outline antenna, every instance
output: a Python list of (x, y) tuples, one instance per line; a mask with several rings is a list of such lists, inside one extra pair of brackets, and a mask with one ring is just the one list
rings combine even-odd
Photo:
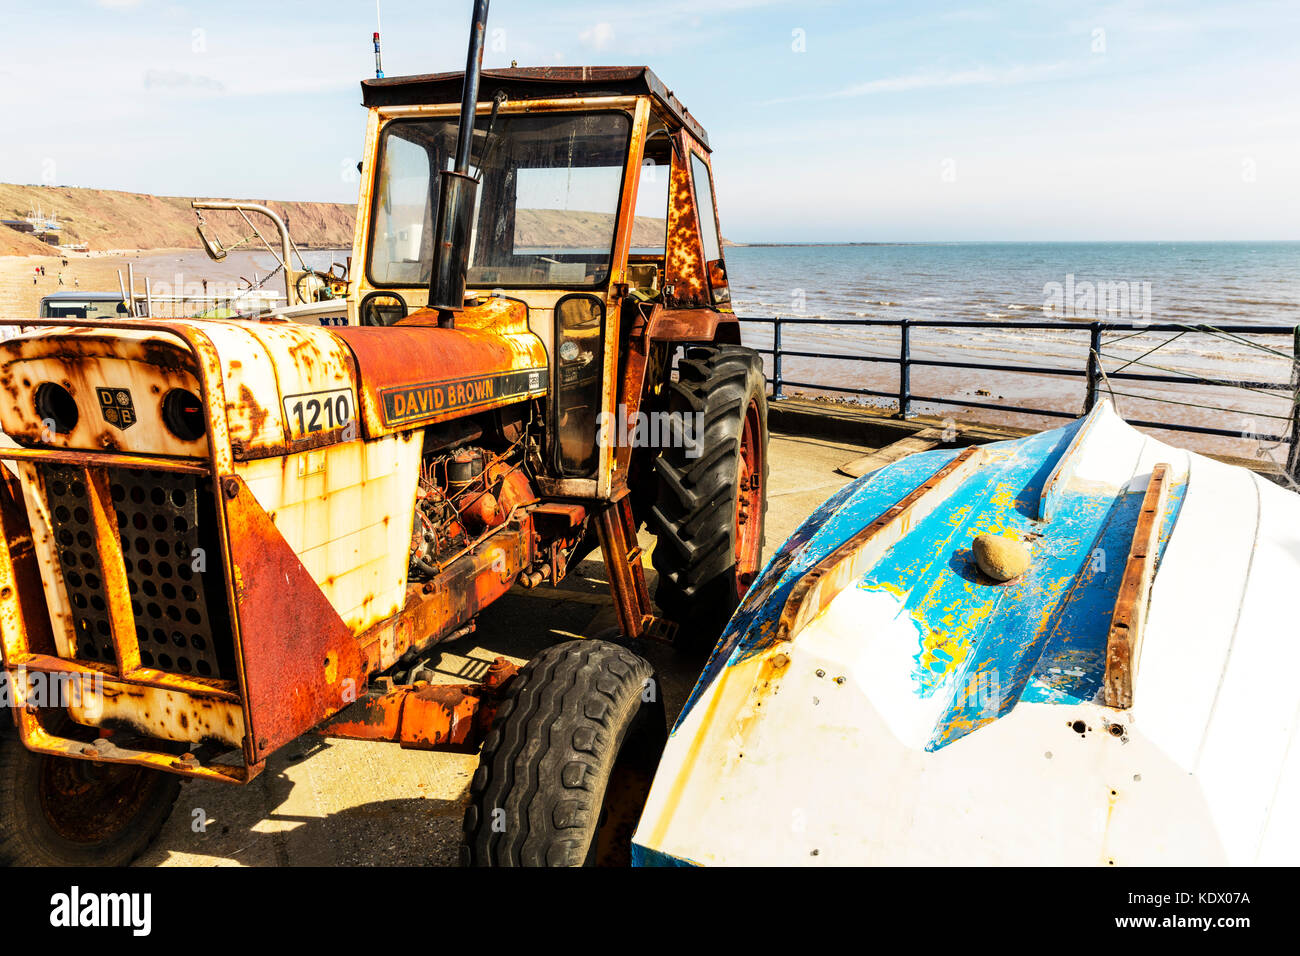
[(382, 66), (380, 35), (380, 30), (382, 26), (380, 15), (380, 0), (376, 0), (376, 30), (373, 34), (373, 39), (375, 58), (375, 72), (376, 78), (384, 78), (384, 74)]

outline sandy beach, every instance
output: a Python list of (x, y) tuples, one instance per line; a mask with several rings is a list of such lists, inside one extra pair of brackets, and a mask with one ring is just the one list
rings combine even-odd
[[(166, 257), (178, 258), (193, 254), (195, 250), (132, 251), (92, 255), (14, 256), (0, 257), (0, 318), (32, 318), (38, 315), (41, 298), (52, 293), (67, 291), (116, 291), (118, 287), (118, 270), (125, 275), (128, 262), (136, 267), (137, 285), (141, 285), (146, 274), (153, 281), (160, 281), (164, 276), (162, 259)], [(35, 274), (38, 267), (44, 267), (45, 276)], [(59, 282), (60, 273), (63, 278), (63, 286)]]
[[(129, 264), (134, 273), (137, 294), (144, 294), (146, 278), (155, 294), (199, 294), (207, 281), (209, 291), (231, 290), (261, 281), (267, 289), (284, 295), (283, 277), (265, 278), (277, 267), (274, 259), (265, 252), (235, 252), (221, 262), (210, 261), (201, 250), (179, 248), (40, 256), (0, 256), (0, 318), (36, 318), (42, 296), (69, 291), (118, 292), (120, 270), (124, 282)], [(334, 262), (346, 262), (348, 250), (302, 250), (306, 260), (315, 268), (326, 269)], [(44, 266), (45, 276), (35, 275), (39, 266)]]

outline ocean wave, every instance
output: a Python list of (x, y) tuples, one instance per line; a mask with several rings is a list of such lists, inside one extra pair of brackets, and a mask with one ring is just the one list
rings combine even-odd
[(1296, 303), (1282, 300), (1268, 299), (1260, 299), (1241, 297), (1228, 297), (1225, 301), (1232, 304), (1255, 305), (1262, 305), (1295, 310), (1297, 307)]

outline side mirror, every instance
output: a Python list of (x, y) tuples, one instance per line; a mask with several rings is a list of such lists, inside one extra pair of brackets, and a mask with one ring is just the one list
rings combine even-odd
[(196, 227), (197, 233), (209, 258), (215, 261), (222, 261), (227, 255), (227, 251), (222, 245), (219, 239), (209, 236), (203, 223)]
[(387, 291), (372, 291), (362, 298), (358, 307), (358, 324), (365, 326), (389, 326), (406, 317), (408, 310), (407, 304), (399, 293)]
[(717, 306), (729, 305), (731, 301), (727, 273), (724, 260), (717, 259), (706, 262), (706, 266), (713, 302)]

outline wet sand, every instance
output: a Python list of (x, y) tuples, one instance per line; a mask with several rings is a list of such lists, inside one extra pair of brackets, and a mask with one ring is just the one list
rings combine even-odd
[[(1287, 446), (1255, 436), (1286, 436), (1292, 411), (1292, 392), (1204, 386), (1196, 378), (1288, 382), (1291, 361), (1280, 356), (1255, 353), (1210, 361), (1181, 354), (1150, 356), (1159, 368), (1126, 364), (1171, 335), (1151, 333), (1103, 347), (1106, 368), (1168, 372), (1188, 379), (1186, 384), (1154, 383), (1114, 379), (1100, 382), (1099, 397), (1110, 397), (1120, 415), (1131, 421), (1164, 422), (1223, 429), (1235, 433), (1232, 437), (1212, 436), (1161, 428), (1142, 429), (1159, 440), (1190, 450), (1286, 463)], [(916, 366), (911, 371), (909, 414), (1032, 429), (1055, 428), (1084, 412), (1085, 377)], [(896, 412), (898, 406), (899, 372), (897, 363), (786, 357), (781, 365), (785, 396), (848, 400)], [(1007, 346), (992, 346), (987, 338), (952, 333), (944, 337), (913, 335), (913, 359), (1038, 365), (1042, 367), (1081, 370), (1087, 365), (1087, 334), (1073, 348), (1041, 352), (1035, 339), (1016, 341), (1006, 333)], [(827, 341), (782, 342), (785, 349), (866, 353), (897, 358), (897, 332), (893, 329), (860, 337), (853, 347), (828, 348)], [(982, 403), (1056, 410), (1060, 417), (979, 408)], [(759, 348), (770, 347), (771, 335), (750, 326), (744, 328), (744, 344)], [(819, 385), (869, 389), (884, 395), (859, 397)], [(768, 377), (774, 374), (771, 355), (763, 356)], [(918, 395), (946, 399), (944, 404), (927, 402)]]

